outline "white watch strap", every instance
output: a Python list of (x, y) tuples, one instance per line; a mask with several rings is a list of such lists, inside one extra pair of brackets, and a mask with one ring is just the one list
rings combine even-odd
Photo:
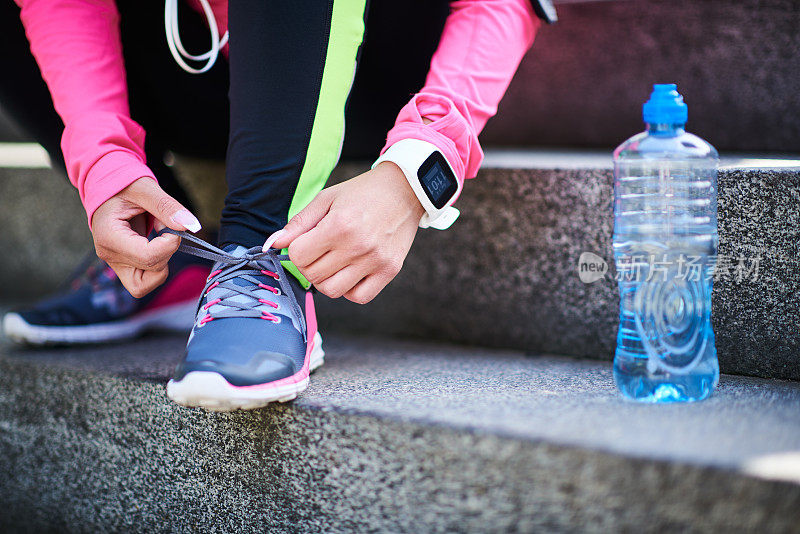
[(422, 218), (419, 224), (419, 228), (427, 228), (429, 227), (440, 230), (446, 230), (456, 221), (460, 214), (460, 211), (456, 208), (452, 206), (448, 206), (443, 210), (435, 220), (431, 221), (430, 217), (428, 213), (423, 214)]
[[(446, 206), (438, 210), (432, 203), (422, 188), (417, 173), (420, 167), (431, 154), (439, 151), (437, 147), (431, 143), (416, 139), (405, 139), (395, 143), (374, 162), (372, 168), (385, 161), (390, 161), (398, 166), (403, 172), (409, 184), (426, 212), (422, 217), (419, 224), (420, 228), (433, 228), (443, 230), (450, 227), (460, 214), (459, 210), (451, 206)], [(458, 182), (458, 187), (454, 197), (460, 193), (462, 184)], [(454, 176), (456, 174), (451, 165), (447, 162)]]

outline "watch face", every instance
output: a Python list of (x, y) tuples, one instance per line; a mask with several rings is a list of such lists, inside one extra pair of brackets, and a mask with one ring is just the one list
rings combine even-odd
[(458, 187), (457, 179), (451, 170), (444, 157), (440, 152), (435, 151), (423, 162), (418, 171), (418, 177), (423, 189), (431, 202), (437, 210), (444, 207), (457, 191)]

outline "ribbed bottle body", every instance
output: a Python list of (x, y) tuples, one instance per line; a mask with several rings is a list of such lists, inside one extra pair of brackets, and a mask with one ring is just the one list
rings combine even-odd
[(719, 372), (711, 319), (711, 299), (714, 267), (717, 253), (717, 179), (718, 157), (716, 150), (702, 139), (683, 131), (681, 125), (650, 125), (649, 130), (626, 141), (614, 152), (615, 192), (615, 219), (613, 244), (620, 295), (620, 318), (613, 374), (620, 390), (626, 397), (645, 402), (675, 402), (700, 400), (709, 396), (718, 382)]

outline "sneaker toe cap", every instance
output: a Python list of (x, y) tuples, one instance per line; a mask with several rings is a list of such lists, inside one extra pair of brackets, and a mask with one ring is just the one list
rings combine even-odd
[(177, 367), (174, 378), (177, 381), (181, 380), (187, 373), (196, 371), (217, 373), (221, 375), (231, 384), (235, 386), (244, 386), (268, 383), (288, 377), (294, 374), (294, 363), (287, 355), (268, 351), (260, 351), (253, 355), (246, 365), (216, 360), (205, 360), (183, 361)]
[(211, 321), (196, 329), (189, 343), (183, 360), (176, 369), (175, 379), (179, 380), (190, 371), (210, 371), (220, 373), (231, 385), (239, 386), (263, 384), (291, 376), (300, 370), (304, 364), (306, 345), (300, 333), (287, 320), (277, 324), (259, 319), (245, 318), (231, 318)]

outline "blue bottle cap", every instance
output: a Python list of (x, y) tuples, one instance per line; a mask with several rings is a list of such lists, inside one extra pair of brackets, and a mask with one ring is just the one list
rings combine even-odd
[(676, 84), (655, 84), (649, 100), (643, 106), (643, 118), (645, 123), (652, 124), (685, 124), (688, 117), (688, 108), (683, 99), (682, 95), (678, 94)]

